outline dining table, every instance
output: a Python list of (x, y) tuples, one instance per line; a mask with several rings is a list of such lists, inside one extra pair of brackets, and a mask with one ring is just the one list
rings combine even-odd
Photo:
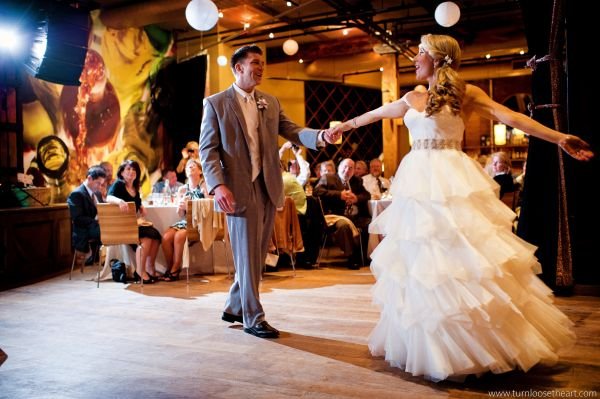
[[(225, 256), (225, 251), (231, 251), (230, 241), (226, 238), (225, 245), (213, 245), (208, 250), (204, 250), (200, 243), (196, 243), (189, 247), (189, 274), (219, 274), (228, 272), (227, 261), (231, 259), (231, 256)], [(147, 213), (144, 219), (148, 221), (162, 234), (172, 225), (180, 219), (177, 210), (177, 204), (167, 202), (162, 204), (144, 204)], [(100, 280), (111, 280), (110, 260), (115, 258), (121, 260), (129, 266), (135, 265), (135, 253), (129, 246), (120, 245), (107, 247), (105, 264), (100, 276)], [(167, 270), (167, 264), (162, 248), (160, 246), (155, 263), (156, 271), (161, 274)], [(234, 265), (229, 265), (231, 269)]]
[[(373, 219), (382, 213), (391, 203), (392, 199), (380, 199), (378, 200), (369, 200), (368, 205), (369, 212), (372, 218)], [(370, 255), (377, 246), (382, 239), (383, 239), (383, 235), (371, 233), (370, 232), (368, 241), (367, 252)]]

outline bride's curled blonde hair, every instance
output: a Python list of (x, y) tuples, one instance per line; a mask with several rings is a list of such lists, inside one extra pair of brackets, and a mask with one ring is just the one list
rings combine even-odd
[(434, 83), (429, 89), (429, 95), (426, 108), (426, 114), (430, 116), (435, 113), (439, 112), (444, 105), (448, 105), (454, 114), (459, 114), (461, 110), (463, 97), (465, 92), (465, 83), (458, 75), (457, 70), (460, 64), (461, 56), (461, 51), (458, 42), (452, 37), (445, 35), (436, 35), (428, 34), (422, 36), (420, 47), (424, 49), (434, 60)]

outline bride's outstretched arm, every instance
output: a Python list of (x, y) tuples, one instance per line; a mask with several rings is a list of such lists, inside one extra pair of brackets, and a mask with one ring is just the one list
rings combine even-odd
[(588, 143), (576, 136), (559, 132), (541, 124), (521, 113), (516, 112), (492, 100), (484, 91), (477, 87), (472, 85), (467, 85), (467, 89), (463, 106), (488, 119), (496, 120), (523, 131), (528, 134), (559, 145), (564, 151), (576, 159), (584, 161), (590, 160), (594, 155)]
[(386, 118), (394, 118), (403, 117), (409, 107), (403, 97), (403, 98), (390, 103), (385, 104), (380, 107), (348, 120), (337, 126), (331, 129), (338, 129), (342, 131), (346, 131), (370, 124)]

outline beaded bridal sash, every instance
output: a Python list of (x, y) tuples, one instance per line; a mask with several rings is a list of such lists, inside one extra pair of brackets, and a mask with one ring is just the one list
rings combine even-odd
[(456, 140), (444, 139), (418, 139), (413, 141), (412, 146), (412, 150), (439, 150), (448, 149), (461, 150), (461, 142)]

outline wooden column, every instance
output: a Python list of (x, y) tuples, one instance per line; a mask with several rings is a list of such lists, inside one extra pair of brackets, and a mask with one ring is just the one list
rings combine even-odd
[[(384, 164), (385, 176), (389, 178), (395, 174), (398, 165), (403, 156), (410, 150), (407, 131), (401, 118), (399, 119), (386, 119), (382, 121)], [(385, 104), (397, 100), (401, 95), (399, 89), (397, 67), (397, 58), (396, 54), (383, 55), (382, 92), (382, 103)]]

